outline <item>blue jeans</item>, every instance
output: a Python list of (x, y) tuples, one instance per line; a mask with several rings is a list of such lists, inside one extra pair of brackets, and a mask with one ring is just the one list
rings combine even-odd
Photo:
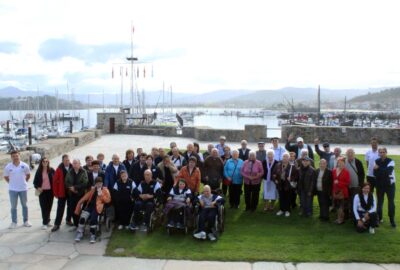
[(9, 194), (11, 206), (11, 213), (12, 221), (13, 223), (17, 223), (17, 210), (18, 198), (19, 196), (20, 200), (22, 206), (23, 222), (29, 221), (28, 220), (28, 216), (27, 197), (27, 191), (11, 191), (10, 189)]

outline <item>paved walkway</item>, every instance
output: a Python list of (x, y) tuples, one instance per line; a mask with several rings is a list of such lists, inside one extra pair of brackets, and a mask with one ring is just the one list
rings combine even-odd
[[(41, 215), (38, 200), (35, 196), (31, 180), (28, 196), (28, 201), (30, 221), (34, 225), (30, 228), (23, 228), (20, 223), (17, 229), (9, 230), (8, 227), (11, 221), (10, 217), (7, 182), (0, 180), (0, 269), (49, 269), (53, 270), (60, 269), (98, 269), (130, 269), (151, 270), (188, 269), (195, 270), (199, 269), (218, 270), (230, 269), (252, 270), (270, 269), (289, 270), (296, 269), (300, 270), (319, 269), (329, 270), (346, 269), (361, 269), (400, 270), (400, 265), (379, 265), (358, 263), (338, 264), (298, 263), (300, 264), (268, 262), (247, 263), (243, 262), (215, 262), (203, 261), (199, 262), (187, 261), (105, 257), (103, 256), (110, 234), (103, 233), (103, 240), (91, 245), (86, 237), (80, 244), (75, 244), (73, 240), (75, 233), (69, 231), (70, 227), (62, 225), (60, 231), (53, 233), (41, 230)], [(148, 152), (152, 146), (167, 147), (172, 139), (161, 137), (125, 135), (104, 136), (99, 140), (70, 152), (71, 157), (83, 159), (86, 154), (96, 154), (101, 151), (105, 153), (107, 161), (113, 153), (118, 153), (122, 156), (127, 148), (141, 146)], [(192, 140), (177, 138), (175, 140), (179, 146), (183, 146)], [(51, 160), (52, 167), (56, 167), (62, 157), (57, 157)], [(362, 146), (355, 147), (357, 153), (364, 151), (368, 147)], [(400, 155), (400, 147), (393, 147), (393, 151)], [(21, 220), (21, 206), (18, 207), (19, 220)], [(52, 218), (54, 218), (56, 207), (53, 206)], [(250, 144), (251, 148), (255, 149), (255, 144)], [(200, 143), (203, 148), (207, 143)], [(231, 145), (237, 147), (239, 142)]]

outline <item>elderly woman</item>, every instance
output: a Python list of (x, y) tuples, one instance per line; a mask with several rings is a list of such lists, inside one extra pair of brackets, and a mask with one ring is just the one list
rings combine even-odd
[(234, 209), (238, 209), (240, 202), (240, 197), (242, 192), (243, 178), (240, 172), (241, 168), (243, 165), (243, 160), (239, 159), (239, 151), (235, 149), (232, 153), (232, 158), (227, 160), (224, 166), (224, 176), (226, 181), (229, 182), (229, 197), (230, 207)]
[(285, 214), (286, 218), (290, 216), (291, 201), (291, 197), (293, 186), (292, 188), (292, 183), (297, 183), (298, 173), (295, 165), (289, 162), (289, 157), (290, 159), (289, 153), (285, 152), (282, 156), (282, 160), (280, 164), (279, 162), (276, 182), (277, 188), (279, 192), (279, 201), (280, 209), (276, 215), (279, 216)]
[(260, 188), (261, 184), (261, 179), (264, 174), (263, 167), (261, 161), (256, 159), (256, 152), (252, 151), (249, 154), (249, 159), (244, 162), (242, 167), (240, 171), (244, 181), (244, 189), (245, 197), (246, 211), (255, 211), (258, 205)]
[(334, 201), (334, 205), (338, 208), (337, 213), (337, 220), (334, 222), (337, 224), (344, 224), (344, 210), (345, 204), (349, 197), (348, 189), (350, 184), (350, 175), (349, 171), (345, 168), (345, 159), (341, 156), (337, 161), (337, 167), (333, 169), (332, 173), (333, 181), (332, 190), (332, 194)]
[(265, 203), (264, 207), (264, 211), (273, 211), (275, 202), (278, 196), (276, 185), (276, 181), (278, 170), (278, 164), (279, 162), (274, 159), (274, 151), (270, 149), (267, 152), (267, 158), (263, 162), (264, 175), (263, 186), (264, 191), (263, 194), (263, 198)]
[(223, 179), (223, 174), (224, 164), (219, 154), (218, 149), (214, 148), (213, 148), (211, 152), (211, 155), (206, 158), (204, 164), (204, 179), (205, 183), (209, 185), (211, 188), (213, 192), (218, 190), (219, 191), (221, 187), (222, 177)]
[(356, 230), (361, 233), (368, 229), (371, 234), (375, 234), (375, 228), (377, 224), (376, 200), (371, 192), (370, 183), (364, 183), (361, 192), (360, 192), (354, 196), (353, 205), (353, 210), (355, 221), (356, 226)]
[(329, 221), (329, 205), (331, 200), (332, 180), (332, 171), (327, 167), (328, 165), (327, 160), (322, 158), (319, 163), (319, 167), (316, 171), (314, 175), (315, 180), (314, 181), (314, 189), (317, 196), (320, 210), (319, 220), (323, 221)]

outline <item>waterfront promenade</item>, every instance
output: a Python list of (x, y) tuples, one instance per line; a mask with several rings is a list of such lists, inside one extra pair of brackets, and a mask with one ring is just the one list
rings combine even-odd
[[(153, 270), (184, 269), (215, 269), (222, 270), (227, 269), (231, 270), (238, 269), (248, 270), (269, 269), (305, 269), (323, 269), (327, 270), (334, 269), (378, 269), (385, 270), (400, 269), (400, 265), (381, 265), (356, 263), (343, 264), (293, 263), (259, 262), (252, 263), (244, 262), (217, 262), (203, 261), (199, 262), (187, 261), (128, 258), (108, 257), (103, 256), (110, 234), (103, 233), (103, 240), (91, 245), (86, 237), (79, 245), (74, 243), (74, 232), (69, 231), (70, 227), (62, 225), (60, 231), (50, 234), (50, 229), (46, 231), (41, 230), (41, 218), (39, 204), (32, 185), (34, 170), (29, 182), (28, 203), (30, 220), (33, 226), (29, 228), (21, 227), (20, 223), (17, 229), (9, 230), (8, 227), (11, 222), (7, 189), (7, 183), (1, 179), (0, 184), (0, 269), (100, 269), (149, 269)], [(169, 147), (169, 142), (173, 140), (177, 142), (179, 147), (184, 149), (188, 143), (193, 141), (187, 138), (172, 138), (153, 136), (115, 135), (105, 135), (99, 139), (69, 152), (71, 158), (79, 158), (83, 161), (87, 154), (95, 155), (99, 152), (103, 152), (108, 161), (113, 153), (118, 153), (123, 160), (126, 148), (132, 148), (143, 147), (145, 151), (149, 151), (152, 146), (163, 147)], [(369, 145), (352, 145), (357, 154), (362, 154), (368, 149)], [(400, 155), (400, 146), (388, 146), (389, 154)], [(51, 159), (51, 164), (54, 168), (59, 164), (61, 156)], [(235, 148), (239, 147), (239, 143), (226, 142)], [(55, 217), (56, 199), (51, 217)], [(248, 144), (251, 149), (256, 150), (256, 144)], [(21, 220), (21, 209), (19, 204), (18, 208), (19, 220)], [(206, 148), (207, 142), (200, 143), (202, 149)], [(340, 145), (345, 149), (351, 146)], [(332, 148), (336, 144), (331, 144)]]

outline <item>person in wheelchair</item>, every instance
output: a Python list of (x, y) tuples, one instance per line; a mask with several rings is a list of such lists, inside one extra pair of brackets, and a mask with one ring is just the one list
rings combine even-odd
[(100, 176), (95, 179), (95, 186), (81, 198), (76, 207), (75, 212), (76, 215), (79, 216), (79, 222), (75, 239), (76, 242), (80, 242), (83, 236), (86, 223), (89, 221), (91, 234), (90, 239), (90, 243), (96, 243), (96, 230), (98, 225), (99, 217), (102, 213), (105, 205), (111, 202), (111, 197), (109, 192), (107, 188), (103, 186), (103, 180)]
[(191, 191), (187, 186), (185, 179), (179, 179), (178, 183), (171, 189), (169, 194), (167, 198), (167, 202), (164, 209), (164, 213), (168, 220), (167, 227), (172, 228), (183, 229), (185, 224), (184, 218), (190, 216), (191, 195), (192, 195)]
[(131, 225), (131, 230), (137, 230), (139, 222), (141, 217), (139, 212), (144, 211), (144, 215), (142, 231), (147, 232), (148, 228), (149, 229), (151, 213), (155, 210), (156, 202), (161, 202), (163, 196), (160, 184), (155, 180), (153, 180), (152, 172), (149, 168), (144, 171), (144, 179), (133, 191), (133, 198), (135, 199), (134, 210), (133, 222)]
[(124, 170), (120, 170), (120, 179), (118, 179), (113, 188), (114, 190), (115, 198), (114, 203), (116, 214), (119, 218), (119, 223), (118, 230), (122, 230), (124, 228), (129, 229), (130, 218), (133, 212), (133, 208), (132, 193), (136, 186), (135, 182), (132, 179), (128, 178), (128, 173)]
[[(198, 200), (200, 205), (200, 208), (198, 224), (198, 232), (193, 235), (196, 239), (201, 239), (205, 240), (208, 235), (209, 241), (215, 241), (216, 237), (212, 230), (214, 229), (215, 221), (218, 214), (218, 208), (219, 204), (223, 204), (224, 201), (222, 197), (216, 194), (211, 194), (211, 189), (209, 185), (205, 185), (203, 189), (203, 194), (198, 196)], [(208, 225), (208, 228), (205, 226)], [(205, 232), (208, 231), (208, 234)]]

